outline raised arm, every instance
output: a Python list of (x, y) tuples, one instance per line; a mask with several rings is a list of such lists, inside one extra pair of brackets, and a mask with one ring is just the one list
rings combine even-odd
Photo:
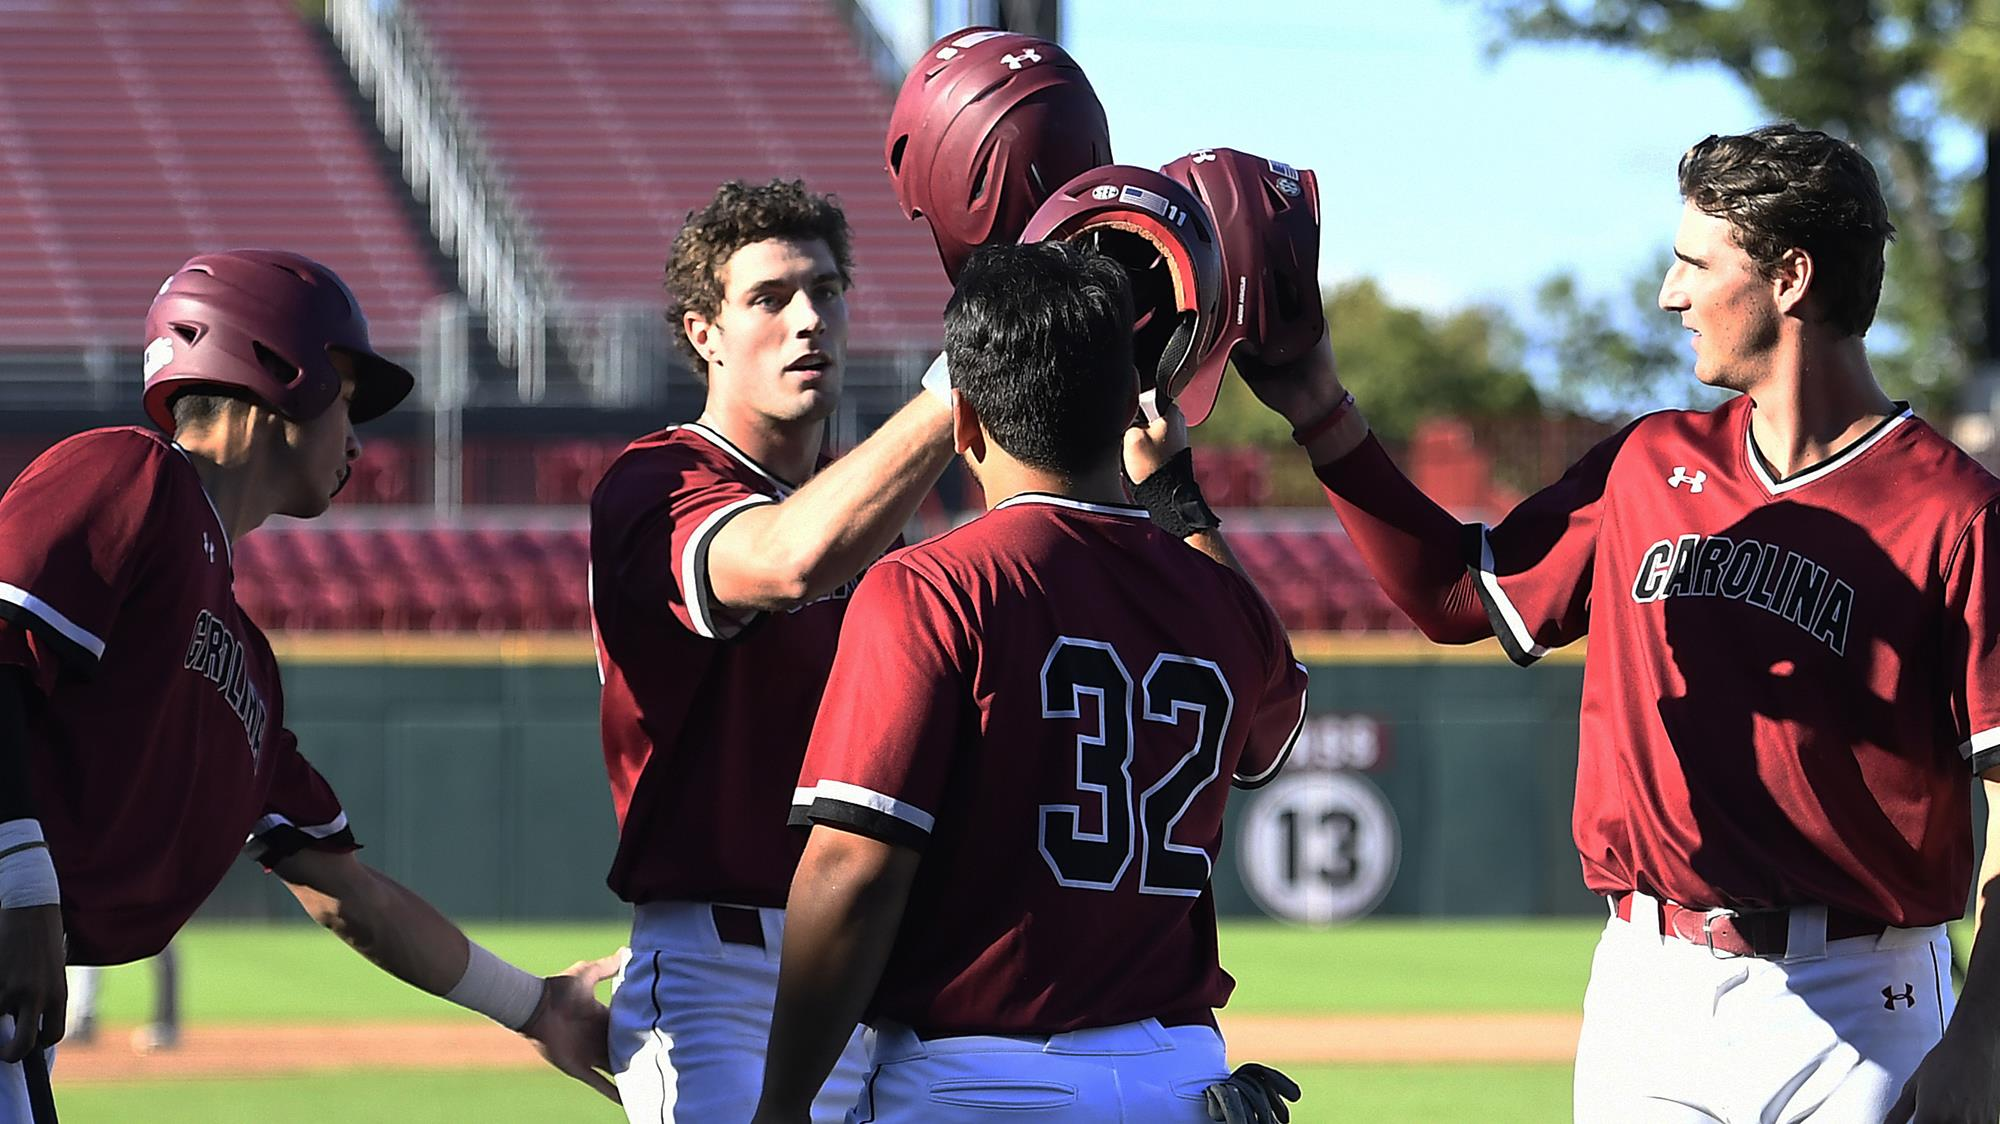
[(1401, 473), (1370, 431), (1366, 419), (1340, 381), (1329, 342), (1325, 338), (1296, 364), (1269, 368), (1241, 358), (1238, 367), (1257, 396), (1292, 423), (1294, 438), (1303, 446), (1338, 516), (1374, 577), (1395, 604), (1431, 639), (1441, 643), (1471, 643), (1494, 634), (1468, 565), (1468, 530)]
[(618, 955), (576, 964), (554, 976), (540, 979), (499, 959), (474, 942), (421, 896), (359, 861), (350, 853), (307, 849), (277, 860), (272, 868), (312, 918), (389, 974), (425, 991), (481, 1013), (530, 1039), (553, 1066), (616, 1102), (619, 1098), (608, 1076), (608, 1010), (594, 997), (595, 986), (618, 971)]
[(779, 503), (755, 505), (732, 518), (716, 533), (706, 561), (713, 597), (723, 607), (745, 611), (781, 611), (818, 599), (853, 579), (895, 541), (952, 456), (950, 408), (940, 397), (926, 390), (900, 410), (867, 439)]

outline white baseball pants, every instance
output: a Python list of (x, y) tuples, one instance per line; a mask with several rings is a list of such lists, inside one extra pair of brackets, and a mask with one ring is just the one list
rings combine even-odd
[[(39, 1099), (52, 1106), (48, 1078), (54, 1063), (55, 1049), (43, 1051), (40, 1065), (32, 1075), (29, 1066), (21, 1063), (0, 1064), (0, 1124), (39, 1124), (34, 1111), (34, 1100)], [(12, 1036), (16, 1020), (11, 1016), (0, 1015), (0, 1036)], [(31, 1100), (31, 1087), (36, 1095)]]
[(1581, 1124), (1770, 1124), (1809, 1120), (1816, 1124), (1879, 1124), (1922, 1059), (1939, 1039), (1954, 1007), (1949, 944), (1941, 925), (1826, 942), (1823, 911), (1795, 910), (1786, 958), (1727, 957), (1699, 944), (1659, 933), (1657, 902), (1636, 894), (1630, 922), (1611, 918), (1594, 955), (1575, 1067), (1575, 1119)]
[[(677, 1124), (749, 1120), (759, 1099), (783, 941), (784, 911), (690, 902), (660, 902), (641, 905), (635, 911), (630, 960), (613, 994), (609, 1054), (625, 1111), (632, 1124)], [(858, 1029), (814, 1104), (813, 1124), (838, 1124), (858, 1098), (866, 1065), (861, 1033)], [(739, 926), (718, 926), (718, 907), (725, 922), (755, 916), (750, 932), (762, 940), (749, 944)]]
[(847, 1118), (851, 1124), (980, 1124), (1003, 1121), (1042, 1124), (1210, 1124), (1203, 1097), (1206, 1087), (1229, 1076), (1223, 1039), (1206, 1025), (1167, 1027), (1152, 1019), (1043, 1037), (974, 1036), (921, 1039), (905, 1028), (886, 1023), (877, 1027), (871, 1051), (871, 1070), (864, 1097)]

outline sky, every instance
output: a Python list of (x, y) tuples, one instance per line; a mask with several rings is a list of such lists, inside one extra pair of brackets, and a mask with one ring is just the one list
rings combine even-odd
[[(1118, 161), (1156, 167), (1196, 148), (1229, 146), (1316, 170), (1322, 192), (1324, 280), (1373, 277), (1398, 301), (1439, 310), (1487, 302), (1526, 312), (1538, 282), (1558, 271), (1574, 271), (1591, 293), (1619, 294), (1669, 248), (1680, 209), (1674, 175), (1679, 154), (1704, 135), (1752, 128), (1765, 118), (1739, 86), (1716, 70), (1662, 67), (1640, 57), (1576, 47), (1524, 46), (1490, 59), (1484, 49), (1487, 27), (1478, 0), (1338, 0), (1318, 5), (1289, 0), (1067, 0), (1064, 44), (1085, 69), (1106, 108)], [(927, 45), (927, 0), (865, 0), (881, 30), (910, 57)]]

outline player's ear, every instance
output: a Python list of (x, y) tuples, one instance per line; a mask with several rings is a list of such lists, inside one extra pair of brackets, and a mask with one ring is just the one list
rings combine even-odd
[(953, 389), (951, 393), (954, 448), (956, 453), (969, 455), (974, 461), (983, 460), (985, 453), (985, 436), (977, 411), (958, 389)]
[(1782, 255), (1777, 264), (1771, 282), (1774, 298), (1781, 313), (1790, 314), (1799, 309), (1809, 295), (1816, 268), (1811, 255), (1802, 249), (1794, 248)]
[(695, 350), (707, 363), (712, 365), (718, 362), (716, 351), (717, 340), (712, 338), (720, 332), (711, 321), (694, 310), (690, 309), (683, 314), (683, 331)]

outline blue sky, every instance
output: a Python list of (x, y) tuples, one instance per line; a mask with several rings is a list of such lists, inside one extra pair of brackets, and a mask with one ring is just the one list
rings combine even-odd
[[(1679, 210), (1673, 167), (1684, 148), (1710, 132), (1740, 131), (1764, 120), (1752, 100), (1718, 71), (1665, 68), (1635, 57), (1576, 48), (1525, 47), (1489, 60), (1478, 0), (1343, 0), (1317, 5), (1291, 0), (1147, 0), (1143, 7), (1109, 0), (1070, 0), (1065, 13), (1067, 45), (1090, 75), (1110, 118), (1115, 153), (1121, 162), (1157, 166), (1194, 148), (1227, 145), (1314, 169), (1320, 178), (1324, 224), (1321, 271), (1329, 280), (1373, 275), (1398, 299), (1436, 309), (1487, 301), (1525, 310), (1536, 283), (1557, 270), (1574, 270), (1594, 292), (1617, 292), (1670, 245)], [(911, 54), (926, 44), (924, 0), (867, 0), (885, 31)]]

